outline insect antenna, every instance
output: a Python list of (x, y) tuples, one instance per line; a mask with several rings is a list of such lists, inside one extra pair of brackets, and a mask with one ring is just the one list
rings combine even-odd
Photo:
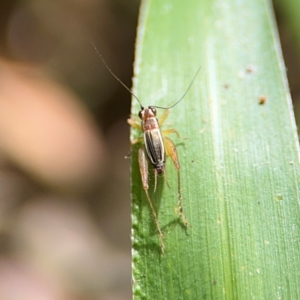
[(110, 68), (102, 56), (97, 48), (93, 42), (92, 44), (101, 60), (107, 69), (111, 74), (126, 90), (139, 102), (141, 109), (143, 109), (143, 105), (142, 105), (140, 100), (138, 98), (125, 83), (123, 83), (121, 79), (115, 75), (113, 71)]
[(194, 82), (201, 68), (202, 67), (199, 67), (192, 80), (188, 87), (180, 99), (175, 102), (175, 103), (168, 107), (152, 106), (150, 106), (156, 108), (161, 109), (170, 109), (172, 108), (182, 101), (190, 89)]

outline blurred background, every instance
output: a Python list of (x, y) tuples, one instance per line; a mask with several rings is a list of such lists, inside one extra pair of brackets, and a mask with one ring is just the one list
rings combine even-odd
[[(29, 0), (25, 1), (3, 0), (0, 5), (0, 197), (0, 299), (45, 300), (73, 299), (78, 300), (131, 300), (130, 223), (129, 173), (130, 161), (123, 158), (130, 152), (129, 129), (126, 120), (130, 113), (130, 95), (106, 70), (92, 45), (94, 43), (115, 73), (130, 87), (139, 1), (103, 0)], [(276, 10), (291, 89), (297, 110), (297, 100), (300, 94), (299, 77), (299, 46), (288, 21), (290, 12), (281, 5), (282, 1), (276, 1)]]
[(32, 0), (26, 1), (2, 0), (0, 6), (0, 204), (0, 299), (33, 300), (88, 299), (131, 299), (130, 185), (129, 178), (130, 159), (123, 159), (130, 152), (129, 129), (126, 120), (130, 113), (130, 95), (106, 70), (92, 45), (94, 43), (115, 73), (130, 87), (131, 83), (134, 48), (139, 1), (101, 0)]

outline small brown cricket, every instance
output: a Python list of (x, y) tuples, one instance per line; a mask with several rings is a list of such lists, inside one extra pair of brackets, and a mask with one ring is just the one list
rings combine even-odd
[[(132, 141), (132, 144), (143, 143), (138, 152), (138, 160), (142, 183), (156, 226), (158, 232), (162, 254), (164, 254), (165, 246), (163, 240), (163, 235), (157, 215), (148, 191), (149, 187), (149, 168), (148, 163), (150, 162), (153, 166), (155, 182), (154, 185), (154, 193), (157, 185), (157, 175), (165, 176), (165, 155), (169, 156), (172, 160), (177, 171), (178, 185), (178, 206), (179, 216), (185, 226), (189, 225), (184, 214), (182, 200), (180, 174), (180, 166), (178, 157), (176, 147), (172, 140), (166, 136), (167, 134), (174, 133), (179, 136), (178, 132), (174, 129), (161, 130), (160, 128), (169, 114), (169, 110), (182, 101), (192, 85), (200, 70), (199, 68), (187, 89), (181, 98), (169, 107), (149, 106), (145, 108), (142, 106), (141, 102), (132, 92), (111, 70), (95, 46), (93, 45), (105, 66), (108, 70), (139, 103), (141, 108), (138, 115), (141, 120), (141, 123), (132, 118), (128, 119), (128, 123), (134, 128), (138, 129), (143, 132), (143, 136)], [(159, 121), (156, 117), (156, 108), (166, 110)]]
[(165, 248), (163, 240), (163, 234), (159, 223), (158, 218), (148, 191), (149, 187), (148, 182), (148, 160), (152, 164), (154, 171), (154, 176), (155, 180), (154, 187), (154, 192), (156, 189), (158, 175), (165, 176), (165, 155), (171, 157), (177, 171), (178, 181), (178, 205), (179, 215), (181, 218), (184, 225), (188, 227), (188, 223), (184, 214), (183, 210), (180, 180), (180, 166), (176, 148), (172, 140), (165, 135), (171, 133), (179, 133), (174, 129), (168, 129), (161, 131), (160, 129), (170, 110), (166, 110), (159, 122), (156, 117), (156, 107), (150, 106), (146, 108), (141, 107), (139, 114), (141, 121), (140, 125), (135, 119), (128, 119), (128, 123), (133, 127), (143, 131), (143, 137), (132, 141), (132, 145), (139, 142), (144, 142), (144, 145), (141, 146), (138, 153), (138, 159), (143, 188), (147, 197), (155, 222), (159, 236), (162, 254), (164, 254), (164, 250)]

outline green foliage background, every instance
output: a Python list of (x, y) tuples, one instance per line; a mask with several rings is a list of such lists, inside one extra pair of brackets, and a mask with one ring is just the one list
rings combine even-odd
[[(186, 215), (192, 227), (186, 231), (176, 220), (176, 174), (171, 161), (167, 161), (167, 179), (170, 184), (170, 189), (161, 180), (158, 192), (151, 192), (165, 236), (166, 256), (161, 256), (153, 219), (143, 191), (136, 157), (138, 146), (133, 146), (132, 177), (133, 266), (133, 290), (135, 299), (296, 299), (300, 297), (299, 279), (300, 256), (299, 245), (299, 144), (279, 41), (271, 2), (266, 0), (238, 1), (222, 0), (211, 1), (150, 0), (142, 2), (136, 50), (134, 92), (145, 105), (169, 106), (183, 94), (199, 66), (203, 67), (183, 102), (172, 109), (165, 126), (177, 129), (182, 139), (174, 137), (180, 157), (184, 206)], [(132, 114), (136, 115), (139, 109), (137, 101), (133, 99)], [(131, 138), (135, 138), (140, 134), (133, 129)]]

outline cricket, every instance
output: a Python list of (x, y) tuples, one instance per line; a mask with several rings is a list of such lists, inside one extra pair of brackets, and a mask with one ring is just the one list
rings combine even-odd
[[(132, 145), (137, 143), (141, 143), (141, 146), (138, 151), (138, 161), (142, 184), (148, 202), (152, 213), (158, 234), (162, 255), (165, 253), (164, 237), (154, 206), (149, 194), (149, 163), (151, 164), (154, 172), (154, 194), (157, 186), (157, 180), (158, 176), (165, 177), (165, 166), (166, 156), (169, 156), (173, 162), (177, 172), (177, 195), (178, 215), (185, 227), (190, 226), (184, 214), (181, 190), (180, 167), (177, 151), (174, 143), (167, 135), (174, 133), (179, 137), (179, 133), (174, 129), (170, 128), (170, 129), (161, 130), (161, 127), (166, 119), (171, 109), (182, 101), (192, 86), (201, 68), (198, 69), (191, 82), (181, 98), (168, 107), (152, 106), (144, 107), (139, 99), (112, 71), (94, 44), (93, 45), (96, 51), (105, 66), (110, 73), (138, 102), (140, 106), (140, 110), (138, 114), (140, 120), (133, 118), (128, 119), (127, 121), (129, 125), (141, 131), (143, 136), (132, 141)], [(156, 108), (165, 110), (159, 121), (156, 116), (157, 112)]]

